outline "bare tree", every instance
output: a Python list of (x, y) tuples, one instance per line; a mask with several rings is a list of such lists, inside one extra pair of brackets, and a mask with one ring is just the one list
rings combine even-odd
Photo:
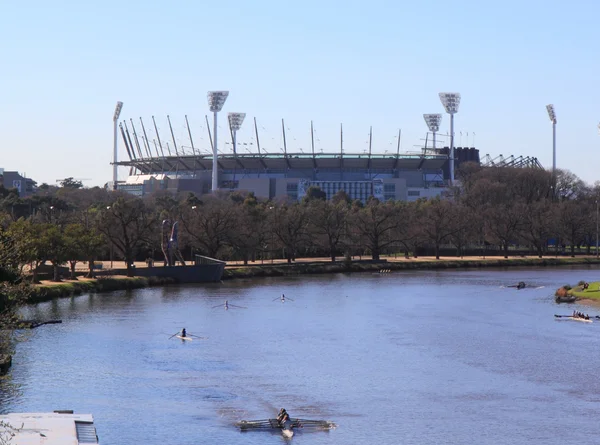
[(120, 196), (110, 205), (98, 212), (97, 216), (96, 227), (117, 250), (121, 254), (127, 265), (127, 276), (133, 276), (132, 265), (139, 250), (159, 227), (155, 214), (150, 211), (142, 199), (128, 195), (129, 196)]
[(382, 203), (376, 199), (370, 199), (365, 207), (361, 208), (355, 208), (350, 216), (353, 226), (360, 237), (365, 239), (366, 245), (371, 252), (373, 260), (379, 260), (381, 254), (386, 247), (393, 245), (396, 241), (395, 235), (398, 224), (398, 214), (396, 204), (391, 201)]
[(222, 249), (227, 246), (231, 238), (231, 232), (238, 229), (235, 212), (234, 205), (230, 200), (209, 196), (202, 202), (192, 205), (187, 201), (182, 204), (180, 216), (183, 227), (193, 244), (209, 257), (216, 258)]
[(344, 236), (348, 212), (348, 206), (346, 202), (342, 200), (335, 203), (318, 199), (309, 201), (307, 209), (309, 217), (310, 227), (311, 232), (316, 235), (315, 240), (320, 247), (324, 247), (329, 253), (332, 262), (336, 261), (336, 253), (340, 247), (343, 236)]
[(283, 246), (288, 263), (292, 262), (301, 248), (308, 243), (308, 213), (306, 207), (298, 203), (291, 204), (283, 204), (279, 206), (273, 206), (268, 213), (272, 231), (275, 236)]

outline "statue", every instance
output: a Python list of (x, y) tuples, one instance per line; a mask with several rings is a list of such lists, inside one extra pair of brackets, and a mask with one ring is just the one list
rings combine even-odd
[(175, 255), (176, 260), (179, 260), (185, 267), (185, 262), (181, 253), (178, 247), (178, 223), (176, 220), (172, 225), (170, 219), (165, 219), (162, 221), (161, 242), (161, 248), (165, 259), (164, 262), (164, 266), (174, 266), (173, 255)]
[(184, 267), (186, 265), (182, 255), (178, 247), (178, 221), (174, 221), (172, 228), (171, 235), (169, 242), (169, 248), (171, 255), (171, 261), (172, 258), (173, 253), (178, 261), (179, 260)]
[(165, 219), (162, 221), (161, 242), (161, 249), (163, 253), (164, 257), (164, 266), (172, 266), (169, 253), (169, 242), (171, 230), (171, 223), (169, 219)]

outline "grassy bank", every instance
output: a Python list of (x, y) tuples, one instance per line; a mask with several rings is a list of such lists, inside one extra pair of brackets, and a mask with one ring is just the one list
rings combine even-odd
[(32, 293), (28, 301), (32, 303), (51, 300), (57, 298), (79, 295), (84, 293), (105, 292), (134, 289), (171, 284), (175, 282), (174, 280), (169, 278), (145, 277), (131, 277), (117, 276), (115, 277), (102, 277), (95, 279), (82, 279), (75, 281), (65, 281), (57, 283), (53, 282), (43, 282), (42, 284), (34, 285)]
[(349, 272), (378, 272), (382, 270), (446, 269), (465, 268), (498, 267), (533, 267), (575, 265), (600, 265), (600, 261), (594, 257), (556, 257), (540, 258), (534, 257), (520, 258), (510, 258), (506, 259), (497, 257), (487, 258), (468, 258), (447, 258), (438, 260), (426, 258), (406, 259), (387, 258), (380, 261), (353, 261), (348, 263), (344, 261), (330, 262), (321, 260), (317, 261), (300, 260), (291, 264), (284, 263), (239, 265), (226, 267), (223, 279), (294, 275), (305, 274), (315, 274)]
[(600, 302), (600, 282), (589, 282), (586, 290), (582, 284), (571, 287), (569, 285), (561, 287), (556, 291), (556, 295), (564, 295), (573, 296), (577, 298), (577, 300), (596, 300)]

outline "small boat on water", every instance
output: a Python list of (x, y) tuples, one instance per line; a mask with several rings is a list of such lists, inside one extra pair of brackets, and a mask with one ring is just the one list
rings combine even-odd
[(594, 321), (590, 318), (589, 318), (573, 316), (555, 315), (555, 319), (558, 320), (569, 320), (587, 323), (591, 323)]
[(253, 420), (243, 420), (236, 423), (236, 426), (240, 428), (241, 431), (266, 430), (281, 430), (282, 435), (288, 438), (294, 437), (294, 429), (302, 428), (303, 429), (324, 430), (328, 430), (336, 428), (336, 424), (330, 421), (318, 420), (311, 420), (294, 418), (290, 418), (289, 420), (281, 424), (275, 419)]
[(184, 337), (180, 335), (176, 335), (176, 338), (180, 339), (184, 341), (192, 341), (193, 339), (191, 337), (187, 336)]

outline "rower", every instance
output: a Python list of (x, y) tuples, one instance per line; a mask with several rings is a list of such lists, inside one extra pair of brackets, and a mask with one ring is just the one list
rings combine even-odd
[(282, 425), (285, 416), (288, 416), (289, 419), (289, 417), (285, 409), (283, 408), (282, 407), (279, 413), (278, 412), (277, 420), (278, 424)]
[(286, 295), (282, 294), (281, 299), (282, 302), (285, 302), (285, 296)]
[(228, 302), (226, 299), (225, 304), (225, 310), (228, 310), (229, 307)]
[(180, 334), (181, 337), (186, 337), (186, 330), (184, 327), (181, 332), (181, 336)]

